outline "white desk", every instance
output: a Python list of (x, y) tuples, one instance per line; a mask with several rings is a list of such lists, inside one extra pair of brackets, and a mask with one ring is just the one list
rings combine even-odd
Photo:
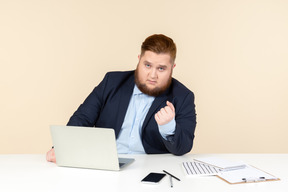
[[(168, 154), (163, 155), (129, 155), (127, 156), (135, 158), (135, 162), (119, 172), (87, 169), (82, 169), (58, 167), (55, 164), (46, 162), (45, 155), (0, 155), (0, 192), (20, 191), (39, 192), (46, 191), (61, 192), (65, 191), (74, 192), (88, 192), (115, 191), (132, 192), (153, 191), (162, 192), (176, 191), (183, 192), (187, 191), (192, 192), (215, 191), (228, 192), (267, 192), (275, 191), (279, 192), (288, 192), (288, 154), (190, 154), (182, 156), (175, 156)], [(280, 181), (276, 181), (231, 185), (214, 176), (206, 177), (189, 177), (185, 175), (181, 165), (182, 162), (191, 160), (195, 157), (202, 157), (205, 156), (215, 156), (228, 159), (237, 160), (242, 160), (246, 163), (252, 165), (270, 173), (280, 178)], [(174, 180), (174, 187), (170, 189), (169, 178), (166, 176), (160, 184), (156, 185), (143, 184), (139, 181), (150, 172), (162, 172), (163, 168), (181, 179), (181, 182)]]

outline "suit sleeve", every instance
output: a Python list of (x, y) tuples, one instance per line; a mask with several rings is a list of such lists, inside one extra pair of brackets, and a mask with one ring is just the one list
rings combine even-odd
[(108, 79), (108, 75), (107, 73), (101, 83), (96, 87), (94, 89), (85, 100), (74, 113), (71, 117), (67, 125), (72, 126), (77, 126), (94, 127), (97, 120), (101, 111), (102, 106), (103, 102), (103, 95)]
[(163, 139), (163, 141), (168, 151), (173, 154), (178, 155), (183, 155), (186, 153), (190, 152), (193, 146), (194, 135), (196, 124), (196, 116), (194, 100), (194, 94), (191, 92), (189, 92), (181, 104), (179, 102), (180, 106), (176, 108), (175, 114), (175, 118), (176, 124), (175, 134), (170, 136), (167, 136), (167, 139)]

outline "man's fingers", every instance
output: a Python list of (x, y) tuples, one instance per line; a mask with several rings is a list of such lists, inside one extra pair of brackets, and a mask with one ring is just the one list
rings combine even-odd
[(167, 101), (166, 103), (169, 108), (171, 108), (172, 111), (175, 112), (175, 110), (174, 106), (171, 102)]
[(156, 113), (155, 116), (156, 121), (159, 121), (160, 119), (158, 113)]
[(175, 112), (170, 108), (172, 107), (166, 106), (164, 109), (166, 113), (167, 114), (171, 114)]
[(171, 114), (175, 112), (175, 108), (174, 108), (173, 104), (168, 101), (167, 102), (167, 106), (164, 107), (160, 109), (157, 113), (158, 115), (162, 116)]
[(52, 162), (56, 163), (56, 160), (55, 153), (54, 149), (52, 149), (48, 151), (46, 155), (46, 159), (48, 162)]

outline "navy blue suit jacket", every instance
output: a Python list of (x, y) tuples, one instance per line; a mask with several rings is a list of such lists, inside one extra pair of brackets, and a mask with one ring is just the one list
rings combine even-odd
[[(166, 92), (155, 98), (143, 123), (142, 130), (142, 143), (146, 153), (151, 154), (171, 153), (177, 155), (182, 155), (188, 152), (192, 149), (196, 122), (196, 117), (194, 101), (194, 94), (182, 84), (173, 78), (170, 88), (166, 90)], [(70, 119), (67, 125), (74, 126), (102, 127), (115, 129), (116, 138), (117, 138), (121, 129), (133, 90), (135, 84), (134, 79), (134, 71), (129, 71), (125, 72), (111, 72), (107, 73), (102, 81), (92, 92), (80, 106)], [(167, 100), (174, 104), (175, 110), (176, 131), (175, 129), (175, 135), (169, 136), (166, 141), (160, 134), (154, 116), (160, 109), (166, 106), (166, 102)]]

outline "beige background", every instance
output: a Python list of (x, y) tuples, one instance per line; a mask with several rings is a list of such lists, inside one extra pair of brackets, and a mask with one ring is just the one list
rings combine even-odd
[(108, 70), (131, 70), (135, 68), (142, 41), (149, 35), (156, 33), (163, 33), (173, 38), (178, 46), (177, 65), (174, 71), (174, 77), (182, 82), (195, 93), (196, 99), (198, 123), (193, 153), (288, 153), (288, 119), (288, 1), (281, 0), (156, 0), (139, 1), (135, 0), (109, 0), (105, 1), (95, 0), (0, 0), (0, 83), (1, 89), (0, 112), (1, 123), (0, 144), (0, 153), (45, 153), (52, 145), (49, 129), (49, 124), (66, 124), (69, 118), (79, 105), (100, 81)]

